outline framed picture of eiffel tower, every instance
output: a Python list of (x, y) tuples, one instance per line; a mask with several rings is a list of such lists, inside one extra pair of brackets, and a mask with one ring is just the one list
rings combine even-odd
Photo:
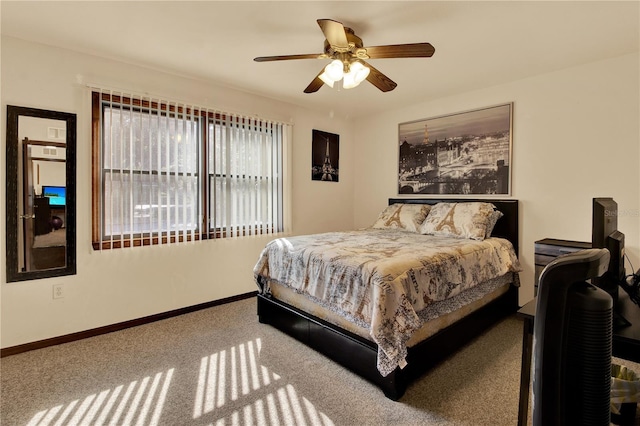
[(312, 180), (335, 182), (339, 182), (339, 135), (314, 129), (312, 131)]

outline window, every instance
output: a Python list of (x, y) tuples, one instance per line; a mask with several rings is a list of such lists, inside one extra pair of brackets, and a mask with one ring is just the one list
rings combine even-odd
[(108, 93), (92, 92), (93, 182), (93, 247), (99, 249), (168, 243), (214, 238), (223, 238), (279, 232), (283, 227), (282, 169), (284, 125), (258, 119), (211, 111), (207, 109), (159, 100), (130, 97)]

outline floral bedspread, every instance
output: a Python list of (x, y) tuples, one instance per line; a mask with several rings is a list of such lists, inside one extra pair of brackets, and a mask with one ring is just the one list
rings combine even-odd
[(414, 331), (423, 325), (419, 313), (432, 303), (451, 298), (479, 284), (521, 269), (512, 244), (503, 238), (492, 238), (481, 241), (424, 235), (397, 230), (383, 229), (368, 229), (353, 231), (316, 234), (275, 239), (266, 245), (253, 271), (261, 293), (269, 293), (269, 283), (274, 281), (323, 304), (332, 310), (368, 328), (371, 338), (378, 346), (378, 369), (384, 377), (397, 367), (405, 367), (406, 343)]

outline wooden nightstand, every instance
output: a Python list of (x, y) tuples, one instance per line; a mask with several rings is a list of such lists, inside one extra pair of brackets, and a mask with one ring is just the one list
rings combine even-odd
[(535, 282), (534, 295), (537, 296), (539, 277), (545, 266), (559, 256), (581, 250), (592, 248), (592, 244), (589, 242), (584, 242), (546, 238), (541, 240), (535, 241), (534, 257), (535, 259)]

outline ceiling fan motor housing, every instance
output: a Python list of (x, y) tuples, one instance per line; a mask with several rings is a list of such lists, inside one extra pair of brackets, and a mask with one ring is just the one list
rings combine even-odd
[[(348, 43), (348, 47), (344, 48), (337, 46), (332, 46), (329, 41), (325, 39), (324, 44), (324, 53), (328, 58), (346, 60), (348, 61), (352, 58), (366, 59), (370, 57), (366, 54), (366, 49), (364, 49), (362, 39), (354, 33), (353, 29), (344, 26), (346, 36)], [(347, 54), (345, 55), (339, 55), (341, 54)]]

